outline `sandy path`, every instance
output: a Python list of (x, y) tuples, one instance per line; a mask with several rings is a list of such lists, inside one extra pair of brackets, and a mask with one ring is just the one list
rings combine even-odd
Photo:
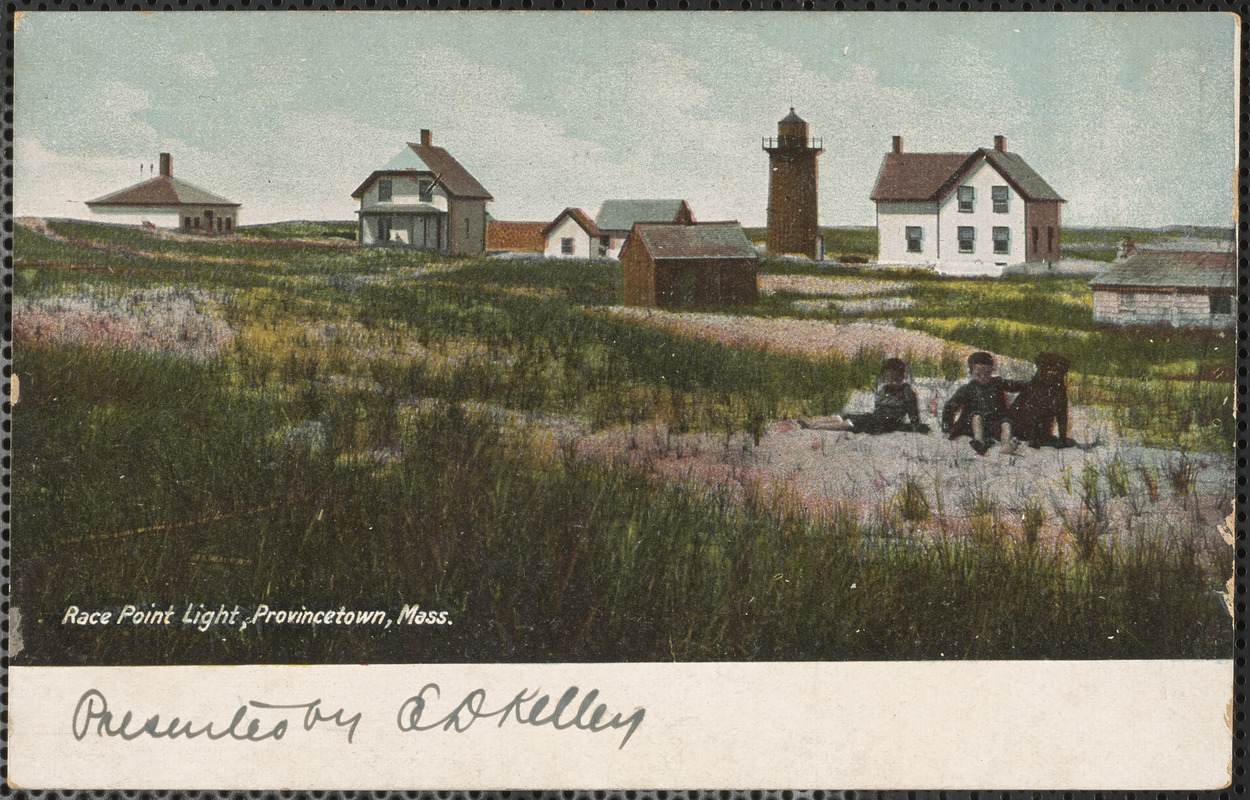
[[(784, 318), (770, 318), (706, 313), (674, 312), (634, 307), (616, 306), (606, 309), (604, 313), (650, 325), (678, 334), (734, 346), (818, 358), (833, 354), (850, 359), (865, 351), (878, 353), (885, 357), (940, 359), (946, 353), (953, 353), (963, 360), (977, 348), (956, 344), (930, 334), (897, 328), (881, 322), (838, 323)], [(1027, 362), (996, 355), (1001, 371), (1014, 375), (1030, 376), (1034, 370)]]
[(823, 295), (853, 297), (891, 293), (905, 291), (912, 285), (903, 281), (885, 280), (843, 279), (803, 275), (760, 274), (758, 280), (758, 284), (760, 292), (771, 292), (784, 291), (800, 294)]
[[(966, 439), (951, 441), (936, 431), (928, 435), (898, 433), (876, 436), (806, 430), (787, 420), (771, 424), (757, 446), (746, 435), (700, 434), (670, 435), (661, 424), (595, 432), (570, 420), (544, 420), (530, 430), (553, 454), (573, 448), (580, 455), (609, 462), (634, 464), (664, 479), (688, 482), (771, 504), (783, 512), (828, 522), (852, 510), (861, 523), (892, 523), (922, 537), (971, 534), (977, 509), (992, 508), (1003, 537), (1019, 538), (1025, 502), (1037, 502), (1046, 514), (1040, 540), (1071, 547), (1070, 536), (1064, 531), (1063, 518), (1075, 519), (1082, 514), (1082, 475), (1096, 470), (1105, 523), (1100, 540), (1127, 542), (1138, 531), (1168, 542), (1194, 536), (1202, 553), (1221, 546), (1217, 527), (1233, 509), (1234, 467), (1231, 457), (1189, 455), (1129, 445), (1116, 439), (1092, 409), (1073, 408), (1073, 434), (1082, 445), (1062, 450), (1022, 448), (1012, 455), (995, 448), (983, 457), (975, 454)], [(927, 520), (906, 524), (900, 521), (896, 498), (907, 481), (920, 486), (930, 510)], [(1176, 469), (1184, 459), (1193, 471), (1193, 489), (1179, 494), (1169, 482), (1169, 469)], [(1113, 497), (1107, 475), (1117, 461), (1122, 465), (1128, 493)]]

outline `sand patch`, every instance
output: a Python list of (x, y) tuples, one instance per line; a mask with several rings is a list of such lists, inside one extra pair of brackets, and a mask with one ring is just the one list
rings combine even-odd
[[(653, 326), (681, 335), (712, 341), (726, 345), (815, 358), (834, 356), (850, 359), (866, 351), (889, 357), (940, 359), (944, 355), (954, 354), (962, 360), (976, 350), (923, 332), (901, 329), (884, 322), (833, 323), (824, 321), (665, 311), (644, 308), (615, 306), (601, 312)], [(996, 355), (1001, 370), (1008, 374), (1032, 375), (1033, 366), (1019, 360)]]
[(768, 293), (782, 291), (799, 294), (853, 297), (901, 292), (910, 288), (911, 284), (900, 281), (876, 280), (860, 280), (800, 275), (788, 275), (760, 274), (758, 286), (761, 292)]

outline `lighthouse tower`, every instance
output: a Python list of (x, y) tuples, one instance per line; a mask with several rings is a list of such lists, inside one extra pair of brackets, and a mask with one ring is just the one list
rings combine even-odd
[(791, 109), (789, 114), (778, 123), (777, 139), (767, 138), (763, 140), (763, 149), (769, 154), (770, 168), (769, 199), (767, 213), (768, 236), (767, 249), (772, 254), (801, 254), (814, 259), (817, 255), (818, 220), (817, 213), (817, 158), (823, 151), (820, 140), (808, 138), (808, 124)]

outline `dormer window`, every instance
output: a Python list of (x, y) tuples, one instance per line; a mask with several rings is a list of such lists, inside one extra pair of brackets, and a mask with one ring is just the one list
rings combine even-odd
[(957, 194), (958, 208), (959, 212), (970, 213), (974, 212), (975, 192), (974, 187), (964, 186), (957, 187)]
[(418, 184), (419, 196), (419, 201), (423, 203), (428, 203), (433, 201), (434, 181), (429, 179), (420, 179)]
[(392, 180), (388, 178), (378, 180), (378, 202), (388, 202), (392, 201), (393, 195), (393, 185)]

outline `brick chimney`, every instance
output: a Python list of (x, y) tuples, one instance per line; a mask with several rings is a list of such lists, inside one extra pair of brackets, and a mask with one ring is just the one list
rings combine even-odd
[(903, 141), (902, 136), (896, 135), (893, 138), (893, 152), (897, 154), (902, 153), (903, 149)]
[(170, 153), (160, 153), (160, 177), (172, 177), (172, 157)]
[(1006, 138), (1002, 135), (996, 135), (994, 138), (994, 148), (997, 152), (1004, 153), (1006, 152)]
[(432, 134), (430, 129), (421, 129), (420, 134), (420, 142), (422, 146), (432, 146)]

